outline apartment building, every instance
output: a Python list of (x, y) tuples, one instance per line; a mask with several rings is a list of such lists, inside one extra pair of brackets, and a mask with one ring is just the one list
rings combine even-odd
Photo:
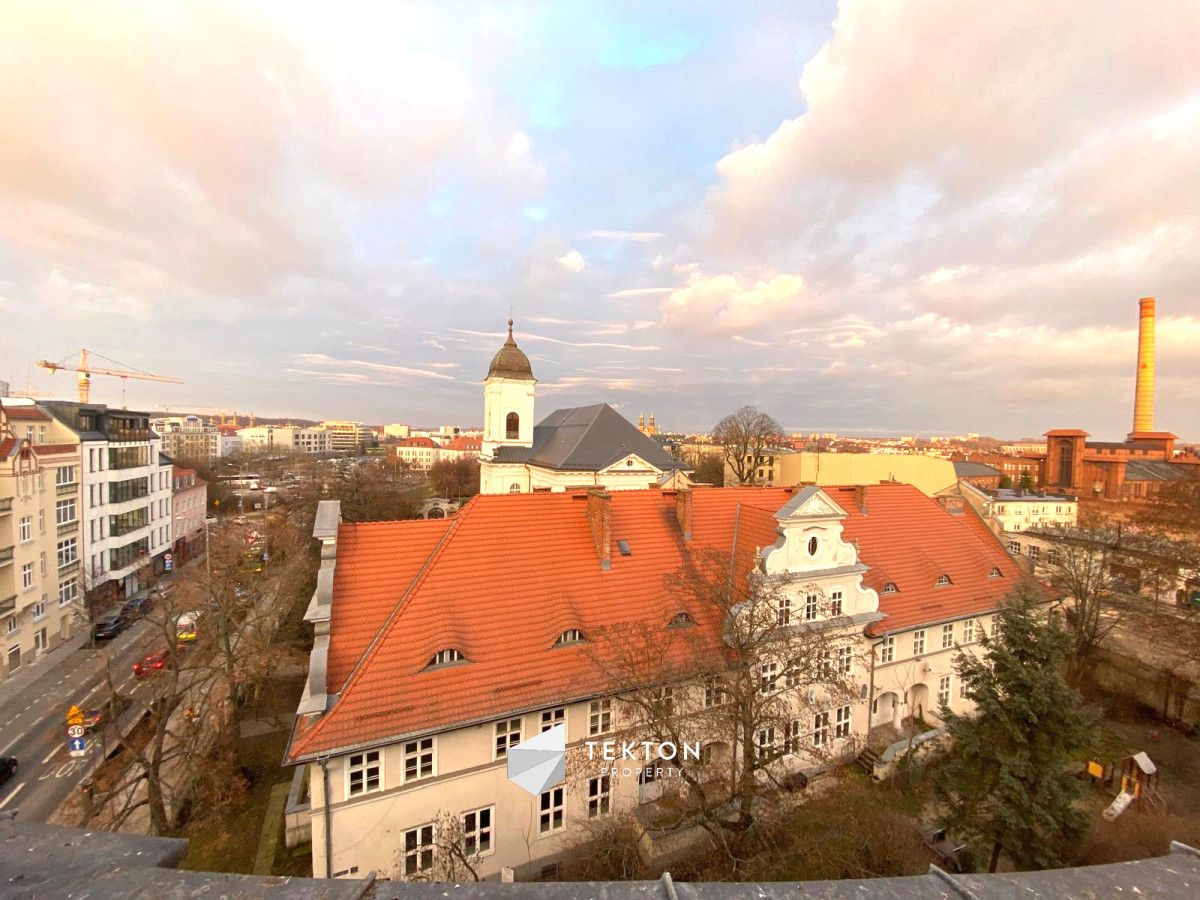
[(237, 446), (238, 442), (231, 442), (220, 433), (216, 426), (207, 424), (199, 416), (190, 415), (151, 419), (151, 427), (162, 439), (164, 453), (176, 460), (192, 460), (210, 464), (229, 453), (232, 447)]
[(395, 454), (401, 464), (413, 469), (421, 471), (428, 471), (434, 463), (441, 461), (443, 457), (443, 451), (440, 445), (428, 437), (409, 437), (400, 440), (395, 447)]
[(373, 446), (376, 441), (374, 432), (369, 426), (361, 422), (339, 421), (323, 421), (319, 427), (325, 429), (329, 434), (330, 448), (336, 452), (362, 453), (368, 446)]
[(104, 405), (52, 401), (44, 404), (45, 410), (74, 433), (80, 446), (81, 474), (80, 504), (82, 508), (78, 551), (83, 571), (82, 586), (114, 599), (132, 596), (145, 587), (150, 576), (163, 571), (163, 556), (173, 548), (172, 461), (161, 452), (162, 440), (151, 428), (148, 413), (112, 409)]
[[(534, 878), (552, 871), (591, 819), (656, 803), (667, 786), (655, 765), (605, 775), (588, 756), (587, 742), (619, 737), (631, 722), (630, 710), (588, 648), (603, 629), (628, 625), (646, 630), (665, 659), (687, 644), (723, 660), (723, 626), (664, 587), (664, 577), (712, 549), (737, 559), (737, 578), (764, 579), (781, 587), (776, 613), (782, 625), (837, 627), (854, 699), (800, 715), (778, 731), (754, 738), (781, 774), (821, 767), (820, 760), (855, 754), (871, 730), (914, 719), (935, 723), (940, 702), (959, 712), (971, 709), (952, 666), (957, 647), (974, 648), (1022, 573), (977, 515), (961, 505), (936, 501), (908, 484), (842, 488), (598, 491), (476, 496), (453, 519), (340, 524), (335, 502), (322, 503), (314, 533), (322, 542), (322, 571), (307, 616), (317, 635), (288, 755), (289, 763), (306, 768), (309, 785), (314, 876), (339, 877), (370, 871), (397, 878), (428, 878), (438, 862), (438, 838), (448, 827), (482, 877)], [(506, 777), (509, 749), (558, 724), (565, 726), (567, 752), (564, 778), (535, 796)], [(645, 686), (668, 697), (708, 697), (699, 681)], [(763, 663), (763, 690), (792, 690), (787, 673)], [(716, 738), (702, 764), (720, 766), (740, 751)], [(820, 691), (805, 695), (808, 706), (822, 704)]]
[(242, 443), (242, 449), (247, 452), (301, 453), (310, 455), (327, 454), (332, 452), (331, 434), (322, 428), (287, 425), (260, 425), (241, 429), (237, 433)]
[(205, 550), (205, 531), (207, 515), (207, 482), (197, 477), (194, 469), (174, 466), (172, 474), (172, 499), (174, 544), (172, 564), (176, 565), (203, 554)]
[(75, 435), (34, 404), (20, 399), (0, 401), (0, 642), (0, 680), (70, 637), (76, 625), (81, 592), (79, 571), (80, 469), (79, 445)]

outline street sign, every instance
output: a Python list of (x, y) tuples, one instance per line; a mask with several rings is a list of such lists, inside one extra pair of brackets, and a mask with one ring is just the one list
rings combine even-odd
[(72, 737), (68, 742), (68, 747), (70, 755), (75, 756), (82, 756), (86, 754), (87, 742), (85, 738), (79, 737)]
[(70, 725), (67, 730), (68, 738), (82, 738), (85, 734), (85, 729), (83, 725)]
[(83, 711), (76, 705), (72, 705), (68, 711), (66, 717), (66, 721), (69, 726), (83, 725), (85, 720)]
[(173, 556), (171, 552), (166, 552), (163, 557), (164, 569), (166, 571), (173, 571)]

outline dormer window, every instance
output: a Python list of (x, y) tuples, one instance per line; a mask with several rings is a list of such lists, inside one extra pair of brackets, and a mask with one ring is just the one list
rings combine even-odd
[(450, 665), (454, 663), (467, 661), (465, 656), (458, 650), (454, 648), (446, 648), (435, 653), (429, 661), (428, 668)]
[(693, 625), (694, 621), (690, 615), (686, 611), (681, 611), (674, 615), (668, 623), (668, 627), (683, 627)]
[(947, 574), (942, 574), (937, 577), (936, 586), (943, 586), (951, 584), (951, 580)]
[(555, 646), (562, 646), (584, 642), (585, 638), (583, 632), (579, 629), (568, 629), (561, 634), (555, 642)]
[(997, 578), (1002, 576), (1002, 572), (999, 568), (994, 566), (989, 573), (989, 578)]
[(894, 582), (887, 582), (883, 587), (881, 593), (886, 594), (892, 594), (897, 592), (898, 588)]

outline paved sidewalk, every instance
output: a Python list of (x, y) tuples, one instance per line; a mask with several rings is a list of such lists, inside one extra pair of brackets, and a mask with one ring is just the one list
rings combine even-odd
[(23, 666), (0, 682), (0, 710), (15, 699), (28, 697), (29, 695), (38, 696), (45, 692), (37, 690), (35, 686), (39, 680), (51, 676), (62, 677), (57, 671), (61, 663), (75, 651), (85, 646), (88, 641), (89, 631), (86, 625), (82, 625), (77, 633), (69, 639), (31, 663)]

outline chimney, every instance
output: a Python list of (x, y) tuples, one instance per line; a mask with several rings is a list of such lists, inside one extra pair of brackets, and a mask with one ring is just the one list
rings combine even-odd
[(856, 505), (860, 511), (864, 516), (868, 514), (867, 499), (867, 486), (862, 484), (854, 486), (853, 498)]
[(1139, 331), (1133, 428), (1133, 433), (1154, 432), (1155, 372), (1155, 297), (1140, 298)]
[(589, 490), (587, 494), (587, 518), (602, 570), (609, 570), (611, 566), (611, 496), (602, 490)]
[(690, 541), (692, 537), (692, 513), (693, 509), (692, 498), (692, 491), (688, 489), (681, 489), (676, 492), (676, 504), (675, 509), (676, 517), (682, 532), (684, 540)]

